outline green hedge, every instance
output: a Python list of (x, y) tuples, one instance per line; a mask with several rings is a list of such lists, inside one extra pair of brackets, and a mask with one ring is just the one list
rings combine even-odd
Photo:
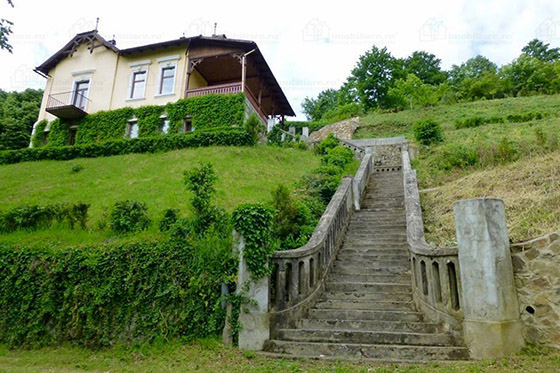
[(146, 242), (55, 250), (23, 249), (0, 245), (0, 342), (12, 347), (21, 346), (36, 346), (68, 342), (93, 347), (109, 346), (121, 342), (144, 342), (156, 339), (181, 338), (198, 338), (219, 333), (224, 325), (225, 313), (220, 306), (220, 285), (232, 277), (236, 267), (227, 243), (199, 245)]
[(149, 153), (174, 150), (192, 147), (197, 147), (217, 145), (228, 146), (239, 146), (254, 145), (253, 139), (248, 132), (241, 128), (222, 127), (208, 130), (188, 133), (142, 138), (107, 141), (102, 143), (70, 146), (29, 148), (26, 149), (0, 152), (0, 164), (9, 164), (28, 161), (53, 160), (68, 160), (78, 158), (89, 158), (137, 153)]
[[(82, 145), (112, 140), (122, 139), (125, 135), (128, 121), (136, 117), (139, 131), (139, 137), (148, 137), (158, 135), (160, 127), (163, 123), (160, 117), (165, 112), (170, 123), (169, 134), (175, 134), (181, 132), (183, 125), (183, 119), (188, 116), (192, 116), (192, 124), (197, 130), (243, 124), (245, 112), (245, 97), (243, 93), (235, 94), (219, 95), (215, 94), (179, 100), (163, 106), (152, 105), (135, 108), (128, 107), (109, 111), (100, 111), (89, 115), (79, 120), (63, 120), (57, 119), (51, 122), (46, 147), (63, 146), (68, 145), (69, 135), (68, 129), (72, 125), (78, 125), (74, 144)], [(44, 131), (46, 123), (37, 126), (32, 142), (34, 147), (39, 147), (43, 145)]]

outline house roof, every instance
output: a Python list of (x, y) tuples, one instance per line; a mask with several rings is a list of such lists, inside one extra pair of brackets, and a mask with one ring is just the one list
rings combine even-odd
[(247, 52), (254, 50), (251, 56), (271, 90), (279, 106), (276, 113), (291, 116), (295, 116), (295, 114), (275, 77), (255, 42), (253, 41), (237, 39), (229, 39), (224, 35), (217, 35), (210, 37), (200, 35), (192, 37), (182, 37), (177, 39), (123, 49), (118, 49), (113, 41), (108, 41), (99, 35), (97, 30), (90, 31), (78, 34), (71, 40), (60, 50), (35, 69), (38, 73), (45, 76), (64, 58), (72, 55), (81, 44), (86, 43), (91, 44), (88, 48), (91, 54), (95, 48), (104, 47), (111, 50), (120, 55), (127, 56), (148, 51), (177, 46), (211, 46), (235, 48)]

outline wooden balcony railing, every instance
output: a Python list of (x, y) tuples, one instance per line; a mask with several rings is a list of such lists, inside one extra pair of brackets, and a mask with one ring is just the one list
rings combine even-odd
[(186, 98), (188, 98), (208, 95), (209, 94), (233, 94), (238, 93), (242, 91), (242, 85), (240, 81), (236, 83), (232, 83), (219, 85), (210, 86), (194, 89), (187, 90)]

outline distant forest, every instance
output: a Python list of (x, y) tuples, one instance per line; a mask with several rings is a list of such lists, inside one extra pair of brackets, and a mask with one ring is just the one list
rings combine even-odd
[(28, 89), (22, 92), (7, 92), (0, 89), (0, 150), (20, 149), (29, 146), (33, 125), (37, 119), (42, 99), (43, 91), (41, 90)]
[(441, 61), (433, 54), (423, 51), (417, 51), (405, 59), (396, 58), (385, 48), (381, 49), (375, 46), (360, 57), (346, 82), (338, 89), (328, 89), (323, 91), (315, 98), (306, 97), (301, 105), (309, 121), (330, 121), (343, 119), (377, 109), (395, 111), (445, 104), (486, 99), (560, 93), (560, 48), (554, 48), (535, 38), (523, 48), (519, 57), (510, 63), (500, 67), (480, 54), (459, 65), (453, 65), (448, 72), (441, 69)]

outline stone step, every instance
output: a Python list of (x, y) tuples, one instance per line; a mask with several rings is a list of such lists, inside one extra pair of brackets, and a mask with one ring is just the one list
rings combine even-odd
[(404, 345), (427, 346), (454, 346), (458, 344), (451, 334), (435, 333), (400, 332), (382, 331), (344, 330), (319, 329), (281, 329), (276, 331), (277, 335), (276, 338), (287, 341), (308, 342), (339, 343), (371, 344), (386, 345)]
[[(387, 258), (387, 257), (375, 259), (365, 259), (362, 257), (358, 257), (354, 258), (346, 256), (338, 257), (334, 265), (339, 266), (355, 266), (361, 268), (367, 268), (378, 269), (398, 267), (399, 268), (408, 269), (410, 266), (410, 259), (406, 257), (398, 258)], [(363, 273), (363, 270), (356, 273)]]
[(315, 309), (313, 308), (308, 311), (308, 318), (313, 319), (318, 319), (322, 320), (327, 319), (345, 320), (364, 321), (385, 321), (408, 322), (422, 322), (423, 318), (421, 313), (412, 311), (397, 311), (375, 310), (347, 310), (325, 309)]
[(328, 329), (351, 330), (392, 331), (426, 333), (436, 333), (442, 329), (440, 325), (435, 323), (421, 322), (408, 322), (388, 321), (366, 320), (348, 320), (326, 319), (301, 319), (296, 322), (296, 328), (313, 329)]
[(411, 284), (378, 283), (360, 282), (339, 282), (331, 281), (330, 277), (326, 283), (326, 287), (327, 291), (337, 291), (348, 292), (352, 291), (359, 292), (378, 292), (401, 293), (412, 293)]
[(387, 263), (389, 262), (381, 263), (370, 262), (362, 263), (349, 263), (345, 262), (335, 261), (333, 268), (335, 270), (339, 270), (339, 269), (345, 273), (349, 271), (354, 271), (354, 273), (360, 274), (361, 273), (366, 274), (372, 271), (376, 271), (387, 270), (388, 273), (403, 273), (410, 270), (410, 265), (407, 261), (403, 262), (401, 261), (394, 263)]
[(338, 273), (333, 272), (328, 276), (334, 282), (363, 282), (384, 283), (405, 284), (403, 285), (411, 284), (411, 274), (405, 274), (398, 275), (390, 274), (351, 274), (338, 272)]
[(334, 300), (355, 301), (368, 301), (387, 300), (405, 302), (412, 302), (412, 294), (404, 293), (370, 293), (348, 292), (342, 292), (325, 292), (321, 297), (321, 301)]
[(353, 245), (343, 245), (340, 250), (350, 250), (360, 252), (379, 252), (402, 251), (409, 252), (409, 245), (406, 243), (357, 243)]
[(315, 356), (336, 357), (340, 359), (379, 359), (385, 361), (408, 361), (412, 362), (436, 360), (457, 360), (468, 359), (468, 350), (464, 347), (430, 346), (390, 345), (334, 343), (300, 342), (275, 340), (269, 340), (265, 342), (264, 351), (278, 353), (289, 355), (302, 356)]
[[(314, 308), (317, 309), (346, 309), (369, 310), (386, 310), (411, 311), (415, 311), (412, 301), (397, 301), (385, 300), (387, 301), (377, 300), (372, 301), (364, 300), (328, 300), (317, 303)], [(389, 299), (390, 295), (386, 298)]]
[(388, 259), (410, 259), (410, 253), (404, 250), (386, 251), (378, 251), (372, 250), (368, 252), (351, 252), (348, 250), (338, 252), (337, 259), (344, 261), (345, 260), (355, 260), (357, 259), (365, 261), (372, 261)]
[[(336, 276), (341, 275), (367, 275), (392, 276), (411, 275), (411, 270), (410, 266), (406, 268), (401, 267), (393, 268), (362, 269), (358, 269), (354, 266), (333, 266), (331, 273), (329, 275), (329, 279), (336, 279)], [(362, 281), (357, 278), (351, 282), (368, 283), (371, 281)], [(380, 282), (386, 284), (391, 284), (394, 280), (391, 280), (387, 282)], [(372, 283), (379, 283), (375, 279)]]

